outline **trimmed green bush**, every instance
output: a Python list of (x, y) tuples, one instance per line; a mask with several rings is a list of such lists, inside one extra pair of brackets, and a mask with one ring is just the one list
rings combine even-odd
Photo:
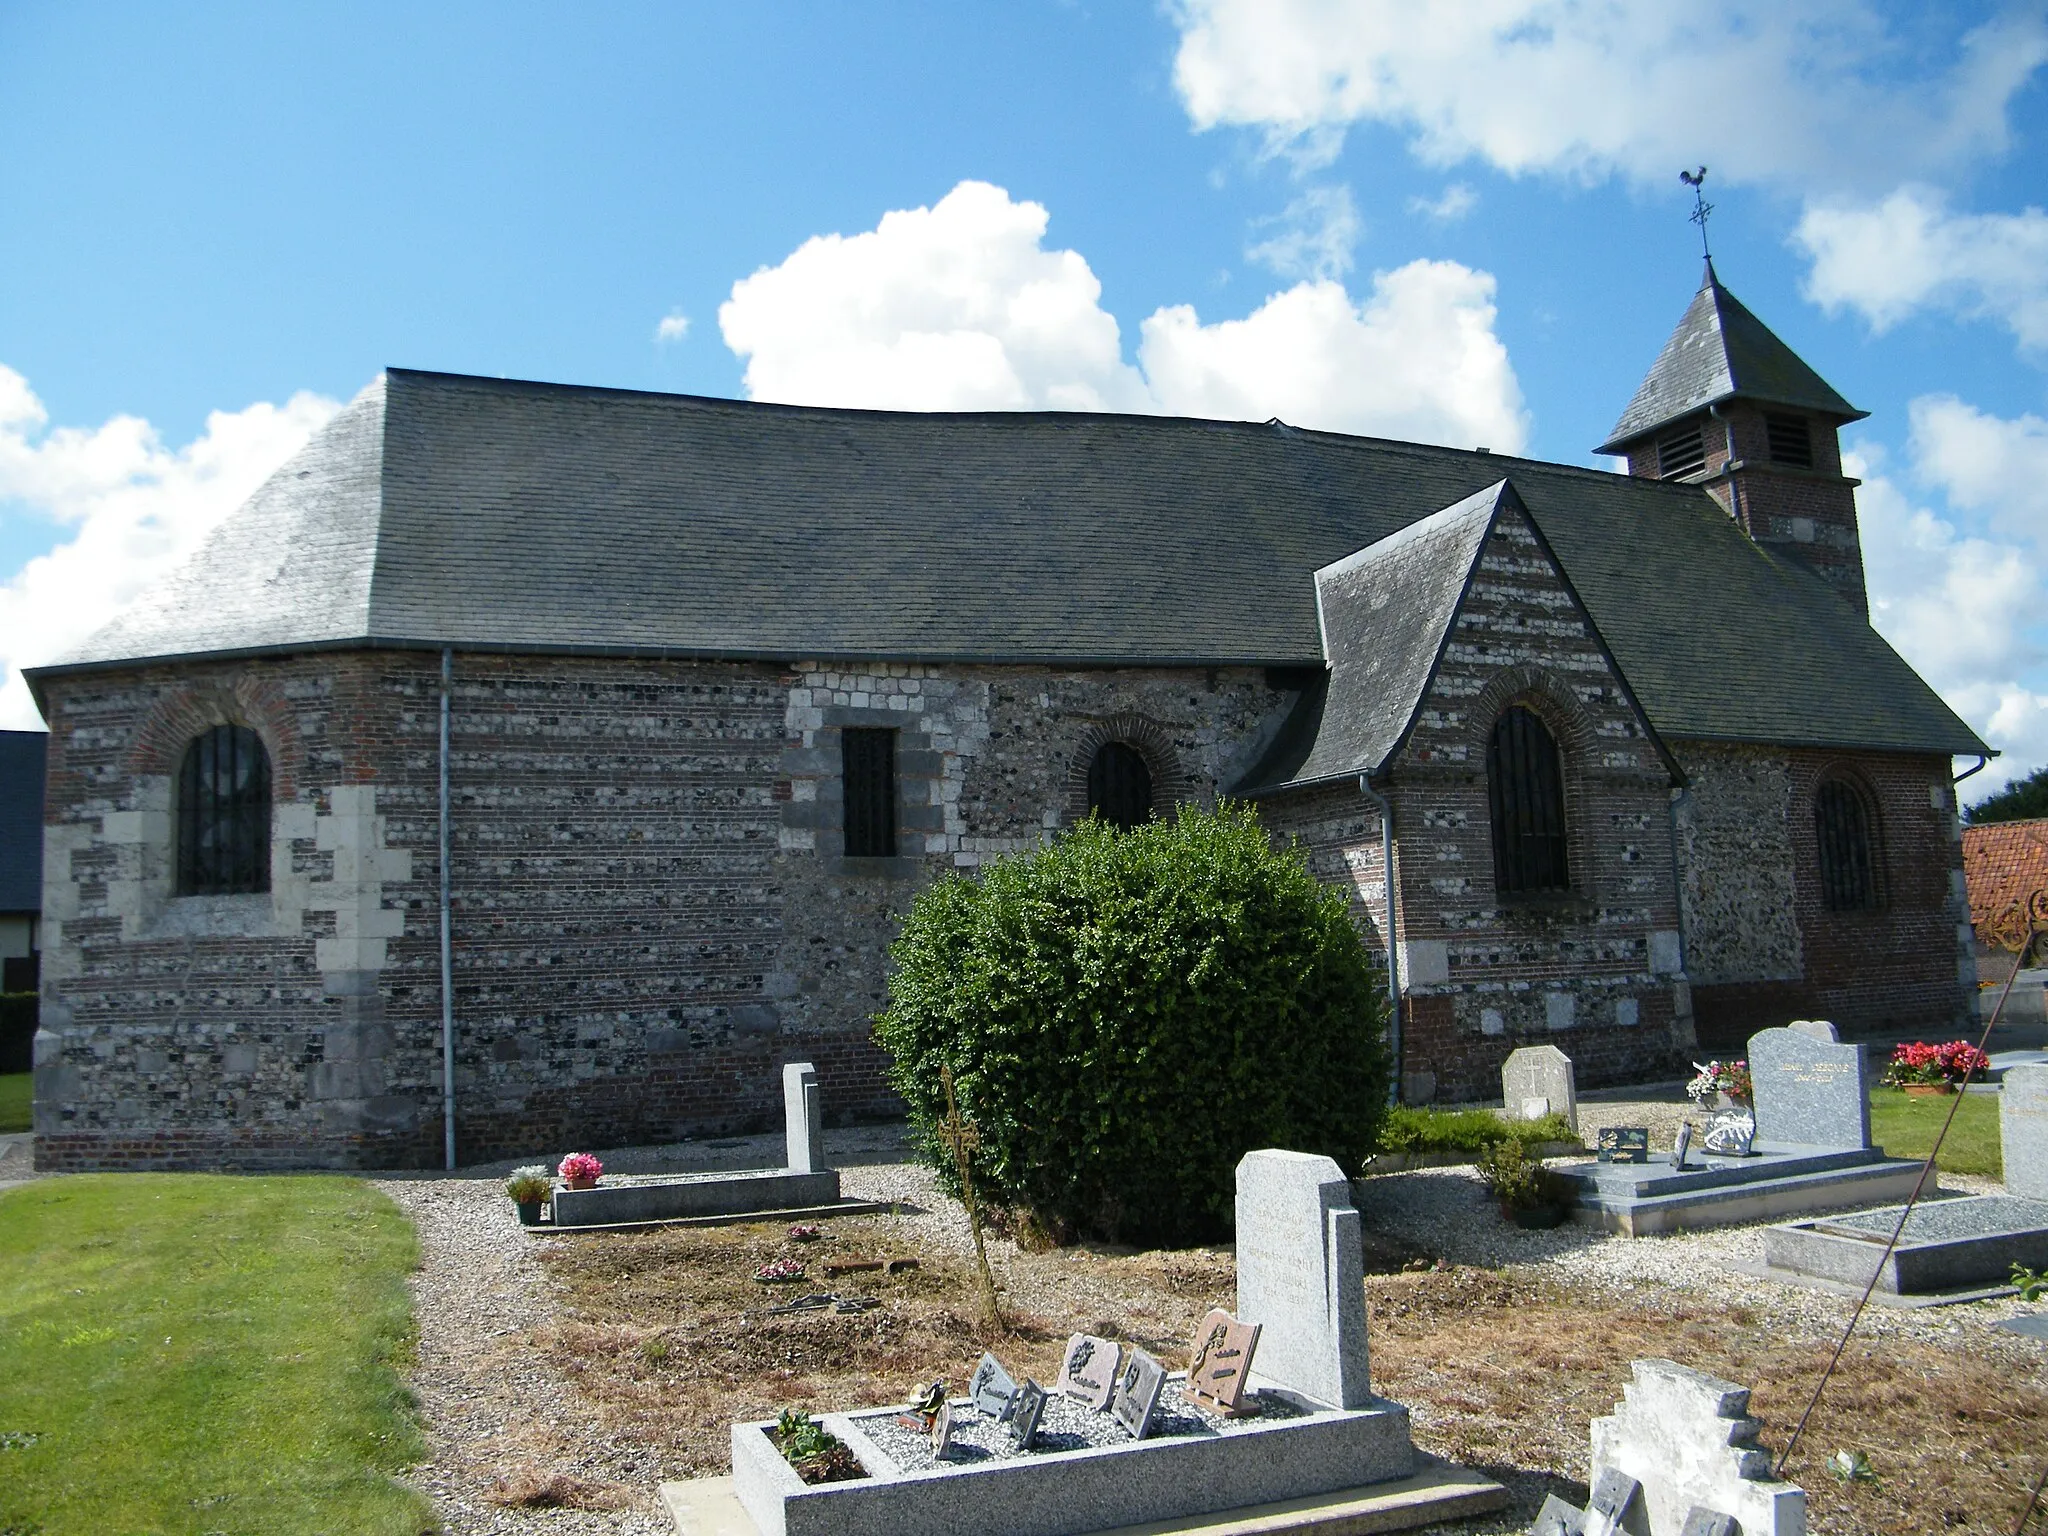
[(976, 1186), (991, 1202), (1020, 1208), (1044, 1230), (1158, 1244), (1212, 1239), (1231, 1230), (1235, 1164), (1247, 1150), (1276, 1146), (1326, 1154), (1355, 1174), (1374, 1147), (1389, 1091), (1385, 996), (1341, 893), (1316, 881), (1297, 849), (1276, 849), (1248, 806), (1227, 804), (1212, 813), (1189, 809), (1125, 832), (1092, 818), (1043, 849), (938, 882), (918, 896), (891, 951), (896, 967), (876, 1037), (894, 1058), (893, 1083), (908, 1105), (921, 1156), (952, 1186), (952, 1164), (934, 1131), (946, 1108), (939, 1068), (952, 1066), (963, 1111), (979, 1125)]
[(1489, 1109), (1443, 1110), (1421, 1107), (1398, 1106), (1390, 1110), (1380, 1130), (1377, 1152), (1431, 1153), (1444, 1152), (1480, 1152), (1506, 1139), (1526, 1144), (1579, 1140), (1563, 1116), (1554, 1114), (1530, 1121), (1510, 1121)]

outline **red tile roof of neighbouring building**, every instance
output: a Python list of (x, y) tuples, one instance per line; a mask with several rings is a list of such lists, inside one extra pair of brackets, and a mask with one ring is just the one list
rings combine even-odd
[(1996, 944), (1987, 925), (2018, 902), (2033, 901), (2038, 908), (2048, 903), (2048, 898), (2036, 894), (2048, 891), (2048, 818), (1966, 826), (1963, 830), (1963, 851), (1971, 920), (1981, 944)]

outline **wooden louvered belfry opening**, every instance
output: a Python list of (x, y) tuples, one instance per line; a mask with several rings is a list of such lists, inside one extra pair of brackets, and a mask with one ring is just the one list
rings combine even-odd
[(1804, 417), (1779, 413), (1766, 413), (1765, 420), (1769, 457), (1775, 463), (1810, 470), (1814, 465), (1812, 437), (1808, 422)]
[(178, 780), (177, 894), (206, 895), (262, 892), (270, 889), (271, 782), (268, 755), (258, 734), (247, 727), (225, 724), (213, 727), (190, 742), (183, 757)]
[(1698, 423), (1664, 433), (1657, 439), (1658, 474), (1661, 479), (1678, 479), (1697, 473), (1705, 467), (1706, 457), (1704, 434)]
[(1112, 741), (1099, 746), (1091, 761), (1088, 776), (1088, 802), (1090, 810), (1115, 826), (1127, 829), (1139, 826), (1151, 817), (1153, 804), (1153, 777), (1144, 755), (1129, 743)]
[(1823, 782), (1816, 795), (1815, 818), (1823, 905), (1830, 911), (1870, 911), (1881, 904), (1872, 836), (1874, 819), (1862, 794), (1851, 782), (1837, 778)]
[(848, 857), (896, 857), (897, 851), (895, 728), (849, 728), (841, 732), (844, 805), (845, 853)]
[(1570, 879), (1562, 758), (1554, 736), (1535, 712), (1512, 705), (1497, 720), (1488, 747), (1487, 772), (1497, 892), (1503, 895), (1569, 891)]

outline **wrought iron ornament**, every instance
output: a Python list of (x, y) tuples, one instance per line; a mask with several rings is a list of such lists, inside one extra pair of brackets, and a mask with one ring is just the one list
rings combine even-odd
[(1709, 169), (1702, 164), (1695, 171), (1689, 172), (1682, 170), (1679, 174), (1681, 181), (1693, 189), (1695, 196), (1695, 209), (1688, 219), (1699, 227), (1704, 259), (1711, 261), (1711, 253), (1708, 242), (1708, 222), (1715, 208), (1703, 198), (1703, 184)]

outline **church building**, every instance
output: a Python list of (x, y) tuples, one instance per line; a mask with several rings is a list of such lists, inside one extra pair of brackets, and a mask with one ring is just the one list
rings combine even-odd
[(1183, 804), (1241, 797), (1349, 898), (1397, 996), (1401, 1090), (1411, 1102), (1484, 1099), (1517, 1044), (1557, 1043), (1588, 1086), (1679, 1076), (1689, 1057), (1798, 1016), (1948, 1032), (1975, 1004), (1951, 757), (1989, 750), (1869, 626), (1854, 500), (1836, 432), (1861, 416), (1720, 285), (1712, 270), (1605, 445), (1627, 474), (1265, 424), (1082, 413), (929, 414), (809, 408), (389, 370), (339, 413), (183, 566), (73, 653), (29, 675), (49, 725), (34, 1125), (39, 1167), (383, 1167), (463, 1162), (755, 1127), (780, 1112), (779, 1064), (813, 1060), (835, 1121), (893, 1110), (870, 1020), (886, 1000), (887, 946), (912, 897), (930, 881), (1039, 844), (1092, 813), (1128, 824)]

